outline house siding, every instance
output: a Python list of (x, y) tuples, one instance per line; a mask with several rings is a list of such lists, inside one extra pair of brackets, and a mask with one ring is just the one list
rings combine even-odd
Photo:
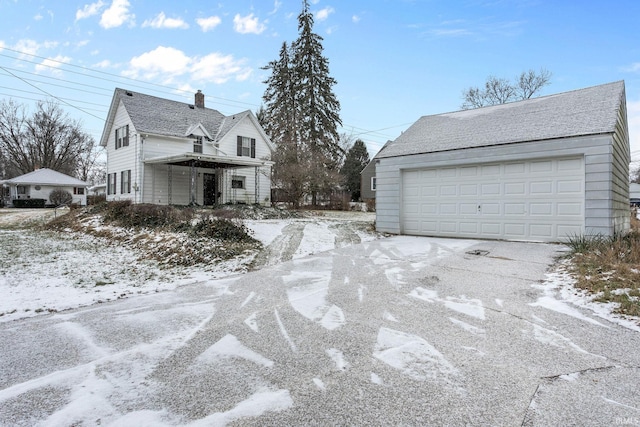
[(376, 191), (372, 190), (371, 185), (372, 178), (376, 176), (376, 159), (374, 159), (369, 162), (361, 172), (361, 187), (360, 185), (361, 193), (361, 199), (365, 201), (371, 199), (375, 199), (376, 195)]
[[(120, 102), (117, 108), (113, 124), (109, 130), (106, 149), (107, 153), (107, 174), (116, 174), (116, 193), (107, 195), (107, 201), (122, 200), (130, 200), (135, 201), (136, 193), (134, 189), (135, 185), (139, 183), (139, 176), (136, 167), (136, 151), (138, 147), (138, 136), (135, 128), (122, 102)], [(116, 141), (115, 136), (116, 129), (129, 125), (129, 145), (116, 149), (115, 146)], [(131, 170), (131, 193), (122, 194), (120, 185), (121, 175), (121, 171)]]
[[(583, 156), (585, 164), (585, 233), (590, 234), (601, 233), (608, 236), (615, 232), (615, 224), (622, 221), (622, 211), (618, 214), (621, 218), (616, 219), (611, 208), (614, 201), (612, 189), (614, 176), (613, 165), (614, 153), (612, 147), (614, 137), (610, 134), (518, 143), (495, 146), (463, 149), (431, 153), (382, 158), (376, 166), (378, 185), (376, 197), (377, 229), (384, 232), (400, 234), (401, 212), (400, 212), (402, 188), (401, 183), (401, 175), (404, 170), (456, 166), (468, 164), (490, 163), (554, 158), (558, 157)], [(619, 183), (619, 192), (624, 193), (623, 184)], [(624, 224), (620, 223), (619, 228), (624, 230)]]

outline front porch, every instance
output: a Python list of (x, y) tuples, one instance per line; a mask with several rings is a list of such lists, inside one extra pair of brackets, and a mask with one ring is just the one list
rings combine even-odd
[(270, 205), (270, 187), (271, 161), (249, 158), (220, 156), (197, 153), (184, 153), (184, 154), (156, 157), (144, 160), (140, 185), (134, 184), (137, 202), (174, 205), (209, 206), (223, 204), (255, 204)]

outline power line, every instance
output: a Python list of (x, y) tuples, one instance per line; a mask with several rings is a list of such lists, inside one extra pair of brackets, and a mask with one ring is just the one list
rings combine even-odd
[(0, 70), (1, 69), (22, 81), (27, 84), (33, 87), (43, 93), (53, 98), (58, 100), (68, 106), (76, 109), (84, 113), (100, 120), (105, 120), (89, 112), (69, 103), (58, 97), (26, 81), (25, 80), (0, 66)]
[[(0, 53), (0, 56), (39, 66), (67, 72), (102, 81), (107, 81), (120, 85), (124, 81), (136, 83), (128, 86), (165, 94), (176, 95), (176, 92), (191, 93), (186, 90), (115, 74), (66, 62), (21, 51), (7, 47), (2, 49), (21, 55), (41, 59), (48, 63), (41, 63), (18, 57)], [(20, 73), (38, 76), (43, 78), (102, 91), (111, 92), (107, 89), (97, 86), (39, 74), (7, 67), (0, 67), (6, 73), (26, 83), (49, 96), (59, 100), (65, 104), (100, 120), (105, 120), (65, 101), (84, 102), (56, 96), (30, 83), (33, 82), (89, 93), (85, 90), (77, 88), (45, 82), (38, 80), (19, 77), (16, 73)], [(379, 133), (382, 131), (408, 125), (412, 123), (406, 123), (373, 130), (369, 130), (347, 124), (342, 125), (344, 129), (348, 128), (360, 130), (354, 136), (367, 135), (374, 138), (391, 139), (390, 135)], [(237, 108), (237, 104), (258, 107), (259, 105), (251, 103), (208, 95), (207, 96), (213, 103)], [(84, 72), (70, 70), (64, 67), (73, 67)], [(92, 74), (92, 73), (117, 79), (107, 79)], [(89, 92), (99, 96), (109, 96), (101, 93)], [(14, 96), (18, 98), (32, 100), (26, 97)], [(235, 103), (229, 104), (217, 101), (218, 100)], [(59, 64), (60, 66), (51, 65), (51, 63)], [(151, 89), (151, 87), (160, 89)]]

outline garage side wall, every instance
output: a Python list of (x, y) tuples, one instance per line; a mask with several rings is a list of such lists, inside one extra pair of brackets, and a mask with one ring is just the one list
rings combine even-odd
[(401, 235), (402, 172), (408, 170), (477, 164), (554, 158), (559, 157), (583, 156), (585, 163), (585, 233), (599, 233), (610, 236), (615, 232), (614, 227), (613, 193), (612, 188), (613, 162), (612, 135), (599, 135), (595, 136), (581, 137), (484, 147), (397, 157), (381, 158), (376, 166), (377, 185), (376, 198), (376, 226), (379, 231)]
[(623, 93), (616, 123), (616, 129), (612, 137), (613, 141), (612, 146), (613, 150), (612, 157), (613, 170), (612, 177), (612, 208), (613, 212), (612, 225), (614, 234), (627, 234), (630, 230), (629, 195), (629, 166), (631, 159), (625, 95)]

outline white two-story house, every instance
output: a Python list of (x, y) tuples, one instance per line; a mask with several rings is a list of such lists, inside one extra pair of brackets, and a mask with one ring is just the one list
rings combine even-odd
[(114, 93), (100, 144), (107, 148), (107, 201), (130, 200), (134, 203), (142, 203), (204, 206), (229, 203), (270, 204), (272, 153), (276, 149), (250, 110), (227, 116), (216, 110), (205, 107), (204, 94), (200, 91), (196, 92), (194, 104), (179, 102), (117, 88)]

